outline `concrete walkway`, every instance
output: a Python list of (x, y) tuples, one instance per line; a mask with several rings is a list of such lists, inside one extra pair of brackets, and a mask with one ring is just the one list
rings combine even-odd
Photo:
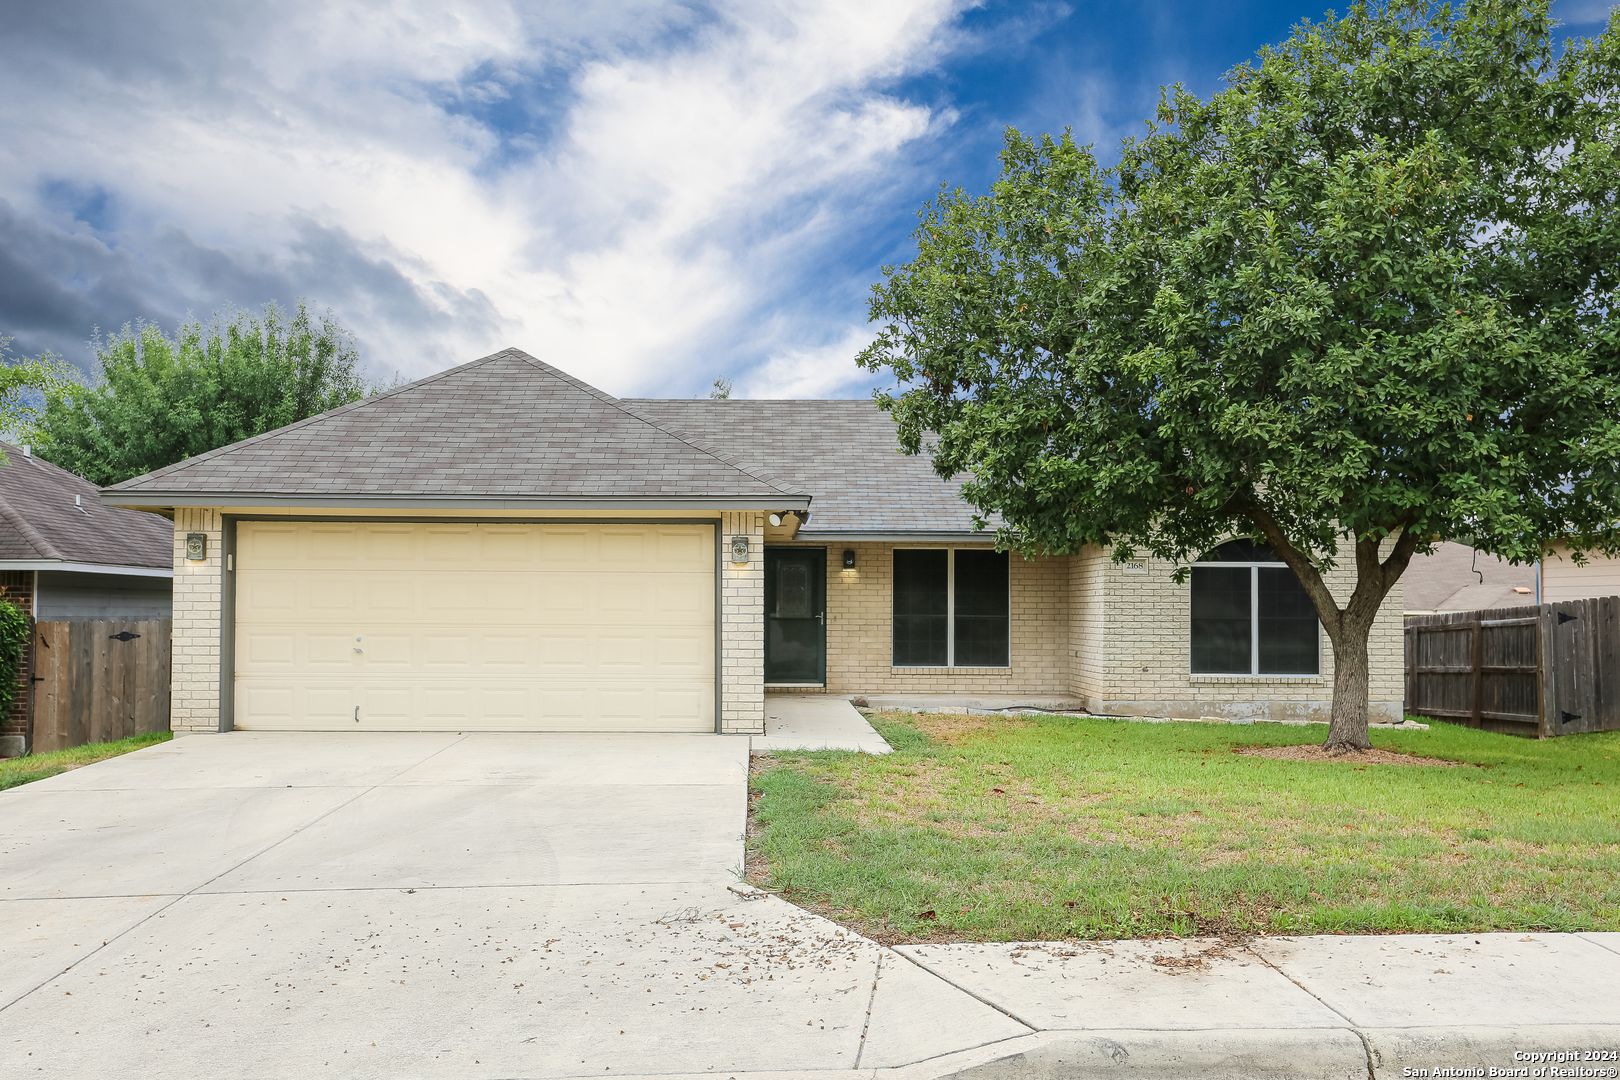
[(750, 737), (753, 751), (788, 750), (846, 750), (877, 754), (888, 754), (893, 750), (846, 698), (817, 694), (773, 694), (766, 697), (766, 735)]
[[(591, 1076), (917, 1077), (1395, 1077), (1410, 1068), (1512, 1067), (1514, 1052), (1620, 1048), (1620, 934), (1270, 939), (1242, 949), (1206, 942), (882, 947), (769, 895), (738, 885), (748, 740), (700, 736), (239, 734), (182, 739), (0, 794), (0, 1076), (78, 1077), (558, 1077)], [(1565, 1063), (1606, 1070), (1620, 1062)]]

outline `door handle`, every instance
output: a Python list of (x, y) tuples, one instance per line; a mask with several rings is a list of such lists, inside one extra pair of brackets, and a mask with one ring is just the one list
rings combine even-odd
[(822, 623), (824, 626), (824, 613), (818, 613), (816, 617), (818, 621), (818, 623)]

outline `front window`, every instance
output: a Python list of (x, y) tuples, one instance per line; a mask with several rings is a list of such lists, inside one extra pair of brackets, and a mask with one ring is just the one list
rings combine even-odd
[(894, 553), (893, 642), (892, 663), (899, 667), (1006, 667), (1010, 665), (1010, 605), (1008, 553), (979, 549), (897, 549)]
[(1233, 541), (1216, 548), (1193, 565), (1191, 584), (1191, 673), (1196, 674), (1278, 675), (1319, 675), (1318, 620), (1313, 605), (1296, 575), (1267, 547), (1247, 541)]

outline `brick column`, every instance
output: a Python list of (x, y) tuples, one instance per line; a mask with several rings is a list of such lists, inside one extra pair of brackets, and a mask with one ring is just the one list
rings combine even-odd
[[(219, 726), (222, 562), (222, 521), (220, 512), (212, 508), (176, 508), (174, 526), (173, 638), (171, 688), (171, 729), (176, 732), (218, 732)], [(185, 550), (186, 534), (198, 531), (207, 535), (206, 560), (194, 562), (187, 559)]]
[(28, 641), (20, 661), (17, 677), (17, 692), (11, 708), (4, 716), (0, 716), (0, 757), (14, 757), (27, 753), (30, 747), (33, 660), (34, 642), (32, 613), (33, 609), (35, 575), (33, 571), (2, 571), (0, 575), (0, 602), (9, 602), (19, 607), (30, 618)]
[[(764, 734), (764, 636), (763, 611), (764, 589), (764, 513), (740, 512), (722, 514), (720, 641), (721, 717), (720, 731), (725, 734)], [(749, 539), (749, 562), (742, 564), (731, 562), (731, 538), (740, 535)]]

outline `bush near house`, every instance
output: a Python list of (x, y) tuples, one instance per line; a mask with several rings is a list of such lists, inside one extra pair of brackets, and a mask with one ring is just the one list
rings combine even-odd
[(872, 721), (897, 750), (887, 757), (835, 752), (783, 753), (757, 760), (751, 800), (749, 877), (756, 883), (884, 941), (1121, 938), (1159, 935), (1620, 929), (1620, 821), (1612, 811), (1620, 774), (1620, 732), (1538, 742), (1437, 724), (1427, 731), (1374, 731), (1375, 748), (1455, 762), (1454, 767), (1274, 760), (1247, 753), (1258, 749), (1321, 744), (1322, 726), (1147, 724), (1091, 718), (890, 714)]

